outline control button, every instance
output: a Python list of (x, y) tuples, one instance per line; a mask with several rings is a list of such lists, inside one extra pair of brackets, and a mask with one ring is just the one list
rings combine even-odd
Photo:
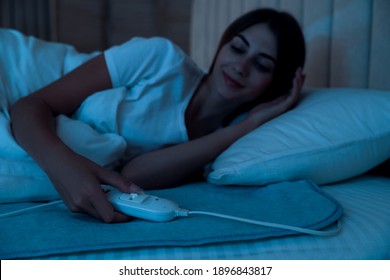
[(120, 197), (121, 200), (131, 201), (133, 202), (140, 203), (144, 201), (146, 197), (146, 195), (145, 195), (134, 193), (126, 194), (128, 193), (122, 193)]

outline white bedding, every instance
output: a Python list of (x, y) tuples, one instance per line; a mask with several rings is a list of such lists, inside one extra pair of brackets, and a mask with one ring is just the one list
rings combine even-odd
[(334, 197), (344, 208), (344, 214), (342, 220), (343, 230), (335, 237), (320, 237), (304, 235), (266, 239), (257, 241), (214, 244), (202, 246), (186, 247), (152, 247), (127, 250), (109, 250), (57, 256), (49, 256), (48, 259), (137, 259), (145, 260), (154, 259), (284, 259), (390, 259), (390, 178), (369, 175), (365, 175), (346, 181), (330, 185), (322, 186), (323, 190)]
[[(41, 200), (58, 198), (58, 195), (42, 170), (36, 165), (25, 151), (18, 146), (12, 134), (9, 107), (22, 97), (27, 95), (48, 84), (62, 76), (89, 59), (97, 55), (99, 53), (84, 54), (77, 52), (72, 46), (61, 43), (46, 42), (31, 36), (27, 36), (15, 30), (0, 28), (0, 42), (7, 42), (7, 44), (2, 44), (0, 50), (0, 174), (0, 203)], [(57, 133), (64, 142), (76, 152), (104, 166), (112, 166), (123, 154), (126, 148), (126, 142), (121, 136), (111, 133), (99, 133), (85, 123), (59, 115), (57, 119)], [(31, 72), (31, 68), (36, 70)], [(103, 114), (97, 112), (96, 115)]]

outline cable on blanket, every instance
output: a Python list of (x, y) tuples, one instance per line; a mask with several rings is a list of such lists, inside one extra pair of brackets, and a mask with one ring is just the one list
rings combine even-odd
[(200, 211), (191, 211), (183, 209), (179, 209), (175, 214), (179, 217), (194, 215), (201, 215), (210, 216), (242, 222), (251, 224), (274, 228), (282, 229), (297, 232), (311, 235), (324, 236), (333, 236), (337, 234), (341, 231), (341, 222), (337, 220), (336, 228), (324, 231), (316, 230), (292, 226), (280, 224), (254, 220), (238, 217), (227, 215), (216, 213)]
[(56, 200), (58, 201), (54, 201), (39, 205), (22, 209), (6, 213), (2, 214), (0, 214), (0, 219), (3, 218), (14, 216), (25, 213), (30, 212), (37, 209), (46, 207), (62, 203), (64, 201), (60, 200)]

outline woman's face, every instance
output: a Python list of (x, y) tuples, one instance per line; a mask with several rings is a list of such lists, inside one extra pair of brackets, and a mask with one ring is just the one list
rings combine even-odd
[(211, 74), (211, 78), (214, 89), (221, 97), (227, 100), (235, 101), (239, 104), (254, 100), (260, 96), (268, 88), (272, 81), (277, 59), (277, 41), (274, 35), (265, 24), (256, 24), (241, 32), (225, 45), (221, 49), (217, 57)]

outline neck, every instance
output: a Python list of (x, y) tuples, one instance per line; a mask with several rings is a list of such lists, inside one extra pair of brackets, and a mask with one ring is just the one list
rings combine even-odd
[(185, 117), (186, 121), (187, 130), (190, 138), (196, 138), (207, 134), (221, 127), (226, 117), (236, 109), (236, 106), (230, 102), (221, 98), (219, 95), (212, 91), (212, 88), (208, 82), (207, 76), (199, 85), (187, 108)]

